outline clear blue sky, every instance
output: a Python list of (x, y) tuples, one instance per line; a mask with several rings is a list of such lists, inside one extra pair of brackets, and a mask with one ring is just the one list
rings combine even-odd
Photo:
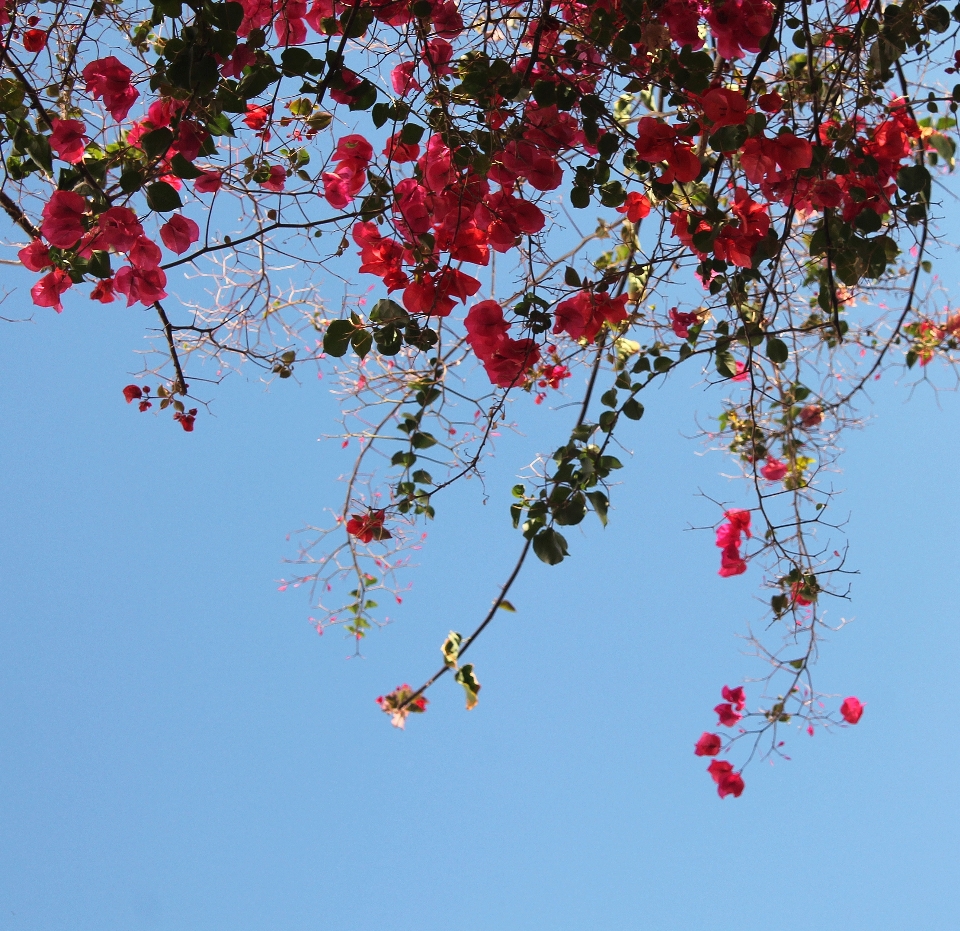
[[(318, 444), (334, 410), (322, 384), (227, 382), (193, 435), (125, 405), (119, 392), (137, 366), (145, 312), (77, 300), (60, 316), (39, 310), (31, 323), (4, 325), (0, 362), (3, 499), (0, 554), (0, 929), (29, 931), (436, 931), (460, 924), (477, 931), (597, 929), (783, 931), (954, 930), (960, 905), (957, 796), (960, 639), (956, 598), (960, 403), (955, 394), (910, 393), (889, 378), (876, 387), (877, 421), (849, 439), (837, 515), (850, 515), (851, 563), (860, 570), (846, 615), (856, 620), (827, 644), (816, 678), (823, 691), (859, 695), (868, 708), (860, 725), (840, 733), (790, 737), (792, 762), (752, 766), (743, 798), (719, 801), (692, 744), (711, 724), (719, 687), (758, 672), (737, 637), (759, 614), (756, 573), (719, 580), (712, 538), (684, 528), (717, 519), (696, 491), (742, 495), (716, 477), (725, 463), (684, 438), (716, 406), (682, 375), (673, 387), (647, 399), (609, 529), (590, 521), (568, 535), (574, 558), (559, 568), (531, 565), (512, 597), (519, 613), (500, 617), (471, 654), (483, 686), (479, 708), (466, 714), (460, 688), (446, 681), (433, 690), (429, 712), (396, 732), (374, 704), (375, 695), (433, 672), (446, 631), (470, 628), (488, 604), (519, 543), (508, 524), (506, 495), (526, 451), (556, 444), (545, 435), (503, 444), (503, 464), (490, 471), (491, 503), (482, 506), (476, 482), (444, 502), (397, 622), (370, 637), (359, 660), (338, 632), (316, 637), (302, 592), (277, 590), (288, 533), (320, 517), (347, 462), (336, 443)], [(8, 317), (26, 310), (22, 289), (1, 308)]]

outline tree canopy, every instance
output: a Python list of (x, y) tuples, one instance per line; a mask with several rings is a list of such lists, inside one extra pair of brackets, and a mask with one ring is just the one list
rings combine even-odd
[(3, 6), (0, 142), (4, 167), (0, 200), (20, 263), (37, 277), (29, 295), (36, 307), (74, 314), (85, 300), (146, 308), (157, 339), (142, 374), (121, 393), (139, 411), (169, 412), (178, 430), (201, 430), (213, 383), (243, 366), (282, 381), (319, 368), (340, 392), (343, 439), (359, 451), (330, 525), (306, 532), (294, 583), (314, 593), (318, 630), (340, 626), (359, 643), (382, 619), (380, 598), (399, 597), (407, 554), (425, 522), (442, 518), (446, 489), (481, 472), (498, 429), (566, 409), (565, 431), (501, 503), (518, 536), (516, 565), (472, 630), (438, 635), (437, 671), (419, 685), (402, 685), (376, 699), (397, 727), (428, 708), (428, 690), (447, 674), (464, 688), (467, 710), (479, 702), (480, 674), (464, 655), (500, 611), (512, 611), (509, 590), (529, 558), (555, 566), (575, 557), (563, 531), (586, 520), (610, 521), (623, 448), (659, 383), (675, 377), (708, 385), (716, 417), (699, 431), (742, 475), (737, 501), (716, 503), (713, 537), (723, 578), (752, 573), (767, 605), (762, 635), (750, 635), (762, 664), (752, 684), (719, 687), (714, 725), (694, 743), (722, 797), (744, 791), (743, 766), (756, 757), (779, 753), (789, 729), (857, 724), (865, 707), (858, 698), (826, 699), (812, 679), (828, 602), (848, 597), (846, 550), (833, 544), (832, 474), (842, 441), (871, 382), (892, 366), (926, 376), (930, 362), (956, 360), (960, 322), (933, 271), (941, 186), (954, 167), (960, 6), (863, 0), (643, 0), (458, 2), (454, 0), (160, 0), (156, 3), (44, 0)]

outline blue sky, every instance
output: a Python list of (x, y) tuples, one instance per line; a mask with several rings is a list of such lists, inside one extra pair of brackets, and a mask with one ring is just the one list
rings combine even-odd
[[(954, 928), (960, 899), (956, 789), (960, 645), (955, 594), (960, 500), (954, 487), (960, 420), (956, 394), (909, 389), (888, 376), (876, 388), (876, 421), (848, 438), (836, 515), (849, 518), (854, 599), (835, 615), (854, 619), (825, 646), (816, 681), (825, 692), (858, 695), (868, 706), (861, 724), (837, 733), (789, 737), (790, 762), (752, 765), (743, 798), (720, 801), (691, 747), (713, 723), (719, 688), (759, 672), (738, 637), (761, 614), (756, 573), (722, 581), (711, 536), (685, 529), (717, 520), (698, 489), (736, 501), (743, 490), (717, 477), (726, 463), (686, 438), (716, 405), (684, 376), (646, 401), (607, 530), (589, 520), (568, 535), (573, 558), (558, 568), (531, 565), (511, 597), (519, 612), (499, 617), (470, 654), (483, 686), (479, 708), (467, 714), (459, 687), (445, 680), (432, 692), (430, 710), (399, 733), (375, 707), (375, 695), (433, 672), (448, 629), (469, 630), (488, 605), (519, 545), (506, 511), (516, 468), (557, 441), (545, 432), (507, 441), (488, 473), (489, 504), (469, 482), (443, 501), (396, 622), (370, 636), (360, 660), (336, 630), (318, 638), (302, 591), (277, 592), (290, 532), (320, 518), (348, 461), (336, 443), (318, 443), (336, 411), (323, 383), (229, 381), (215, 390), (215, 416), (202, 416), (193, 435), (122, 403), (147, 319), (143, 311), (75, 301), (59, 316), (40, 310), (29, 323), (5, 325), (0, 360), (4, 516), (0, 540), (0, 929), (126, 931), (130, 929), (432, 931), (461, 923), (478, 930), (614, 928), (675, 931), (725, 925), (739, 930)], [(8, 317), (25, 312), (21, 290), (2, 307)]]

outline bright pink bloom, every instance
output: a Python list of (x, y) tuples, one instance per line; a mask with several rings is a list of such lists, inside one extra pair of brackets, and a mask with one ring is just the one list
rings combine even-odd
[(730, 703), (723, 703), (717, 705), (714, 709), (718, 715), (720, 725), (728, 727), (736, 725), (741, 719), (742, 715), (735, 711)]
[(246, 114), (242, 122), (253, 130), (258, 131), (262, 129), (272, 116), (272, 105), (264, 106), (252, 104), (248, 104), (246, 110)]
[(844, 699), (840, 709), (841, 716), (849, 724), (854, 725), (858, 723), (863, 713), (864, 705), (855, 697), (851, 696)]
[(203, 171), (201, 176), (195, 179), (194, 184), (194, 190), (198, 193), (216, 193), (220, 188), (222, 184), (221, 172), (214, 170)]
[(675, 307), (670, 309), (669, 314), (670, 323), (674, 333), (679, 338), (685, 339), (689, 338), (689, 328), (699, 323), (699, 315), (695, 312), (679, 312)]
[(733, 543), (724, 547), (721, 554), (721, 567), (718, 574), (722, 577), (730, 577), (742, 574), (747, 571), (747, 564), (740, 554), (738, 546)]
[(110, 207), (98, 217), (93, 237), (90, 243), (91, 248), (101, 250), (113, 249), (118, 252), (129, 252), (144, 234), (143, 229), (136, 215), (131, 209), (124, 207)]
[(714, 756), (719, 753), (722, 745), (722, 738), (717, 734), (705, 732), (697, 742), (695, 746), (695, 754), (699, 756)]
[(51, 261), (48, 248), (40, 239), (32, 240), (30, 244), (18, 252), (18, 257), (22, 265), (29, 270), (35, 272), (39, 272), (51, 266)]
[(29, 29), (23, 35), (23, 44), (26, 51), (33, 53), (38, 53), (46, 46), (48, 38), (48, 34), (45, 30), (37, 29)]
[(131, 107), (139, 96), (139, 92), (129, 83), (133, 73), (113, 55), (87, 64), (82, 73), (88, 91), (95, 99), (102, 97), (104, 105), (117, 122), (122, 122), (126, 117)]
[(91, 292), (90, 297), (91, 300), (97, 300), (104, 304), (111, 303), (115, 300), (114, 293), (114, 281), (112, 278), (98, 280)]
[(732, 377), (732, 381), (739, 382), (743, 382), (747, 380), (749, 376), (749, 371), (745, 363), (737, 359), (735, 367), (736, 367), (736, 374)]
[(633, 223), (637, 223), (642, 219), (649, 215), (651, 208), (651, 203), (648, 197), (644, 194), (637, 192), (632, 192), (627, 195), (625, 203), (621, 206), (617, 208), (617, 212), (626, 214), (628, 220)]
[(192, 409), (187, 412), (176, 412), (173, 417), (174, 420), (180, 423), (185, 432), (193, 432), (197, 413), (197, 409)]
[(752, 537), (751, 526), (751, 514), (749, 510), (735, 509), (730, 509), (723, 514), (727, 520), (745, 534), (748, 539)]
[(742, 686), (731, 689), (725, 685), (722, 689), (722, 697), (724, 701), (729, 702), (735, 705), (737, 711), (743, 710), (745, 703), (745, 697), (744, 690)]
[(85, 124), (80, 120), (62, 120), (55, 117), (52, 120), (53, 131), (49, 141), (51, 148), (61, 160), (74, 164), (80, 162), (83, 158), (87, 138)]
[(199, 227), (196, 222), (179, 214), (175, 214), (160, 229), (160, 236), (165, 246), (171, 251), (179, 255), (187, 251), (193, 243), (197, 242), (199, 238)]
[(115, 289), (121, 293), (127, 296), (127, 307), (139, 301), (146, 306), (168, 296), (164, 289), (166, 282), (166, 276), (163, 270), (157, 267), (149, 268), (138, 268), (124, 265), (117, 273), (115, 277)]
[(278, 193), (283, 191), (285, 187), (286, 177), (286, 171), (281, 165), (275, 165), (269, 167), (269, 177), (260, 183), (262, 188)]
[(85, 231), (82, 219), (87, 204), (80, 195), (70, 191), (55, 191), (42, 211), (41, 233), (54, 246), (65, 249), (74, 246)]
[(162, 252), (156, 244), (145, 236), (140, 236), (128, 253), (128, 258), (132, 265), (139, 269), (153, 269), (158, 267), (162, 259)]
[(385, 510), (371, 510), (365, 515), (353, 515), (346, 525), (346, 529), (349, 534), (356, 537), (360, 542), (367, 544), (374, 540), (382, 540), (390, 538), (391, 534), (384, 526)]
[(738, 798), (742, 793), (745, 786), (741, 774), (734, 772), (723, 774), (717, 779), (718, 793), (721, 798), (731, 795)]
[(412, 92), (421, 90), (422, 86), (413, 75), (418, 65), (417, 61), (402, 62), (394, 67), (391, 72), (391, 82), (395, 93), (400, 96), (405, 96)]
[(467, 333), (467, 341), (481, 359), (490, 353), (499, 341), (505, 337), (511, 325), (505, 321), (501, 305), (496, 300), (487, 300), (474, 305), (466, 316), (464, 323)]
[(768, 457), (766, 463), (760, 471), (762, 476), (769, 481), (773, 482), (782, 480), (788, 471), (788, 465), (782, 461), (772, 457)]
[(54, 308), (58, 313), (62, 312), (61, 295), (74, 284), (67, 273), (61, 269), (55, 268), (36, 283), (31, 289), (32, 302), (37, 306)]

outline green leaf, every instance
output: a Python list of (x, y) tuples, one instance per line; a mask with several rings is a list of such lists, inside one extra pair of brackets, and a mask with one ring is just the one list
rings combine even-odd
[(544, 528), (533, 537), (533, 550), (540, 560), (550, 565), (556, 565), (569, 555), (565, 538), (552, 528)]
[(215, 136), (224, 136), (235, 137), (235, 131), (226, 114), (222, 113), (207, 120), (206, 127), (211, 134)]
[(505, 611), (509, 613), (515, 613), (516, 609), (510, 601), (506, 599), (502, 599), (498, 605), (498, 608)]
[(607, 496), (601, 491), (587, 492), (587, 497), (593, 506), (595, 511), (603, 526), (607, 526), (608, 520), (607, 516), (608, 514), (609, 502)]
[(766, 349), (766, 356), (773, 362), (779, 365), (786, 363), (789, 357), (789, 349), (782, 340), (772, 337), (767, 340)]
[(354, 350), (361, 359), (365, 357), (371, 349), (373, 340), (370, 332), (365, 329), (359, 327), (355, 327), (351, 339), (351, 343)]
[(450, 631), (449, 635), (442, 644), (441, 649), (445, 665), (449, 668), (457, 669), (459, 652), (462, 641), (462, 636), (458, 633), (454, 631)]
[(715, 363), (718, 373), (725, 378), (734, 377), (737, 373), (736, 362), (732, 354), (726, 349), (717, 349), (715, 353)]
[(419, 143), (425, 131), (424, 127), (411, 123), (406, 123), (401, 130), (401, 143), (408, 145), (413, 145)]
[(281, 56), (281, 63), (284, 74), (290, 76), (305, 76), (314, 62), (312, 55), (302, 47), (286, 47)]
[(178, 152), (170, 161), (171, 168), (175, 176), (184, 179), (194, 179), (201, 176), (202, 172), (194, 166), (191, 162), (187, 161), (182, 154)]
[(373, 333), (374, 340), (376, 341), (378, 352), (385, 356), (393, 356), (399, 353), (403, 344), (403, 339), (399, 330), (393, 325), (376, 328)]
[(480, 684), (475, 676), (473, 664), (468, 663), (458, 670), (455, 677), (457, 682), (464, 688), (466, 695), (466, 710), (472, 710), (478, 703), (478, 694), (481, 688)]
[(350, 320), (337, 320), (330, 323), (323, 339), (323, 349), (325, 354), (338, 358), (344, 356), (348, 350), (355, 327)]
[(640, 420), (644, 412), (644, 406), (632, 396), (623, 404), (622, 412), (626, 417), (632, 420)]
[(173, 132), (167, 127), (162, 127), (144, 134), (140, 140), (140, 148), (145, 152), (148, 157), (152, 159), (165, 154), (172, 144), (174, 139)]
[(183, 206), (178, 192), (170, 184), (160, 181), (151, 184), (146, 188), (147, 203), (151, 210), (162, 213), (177, 210)]

